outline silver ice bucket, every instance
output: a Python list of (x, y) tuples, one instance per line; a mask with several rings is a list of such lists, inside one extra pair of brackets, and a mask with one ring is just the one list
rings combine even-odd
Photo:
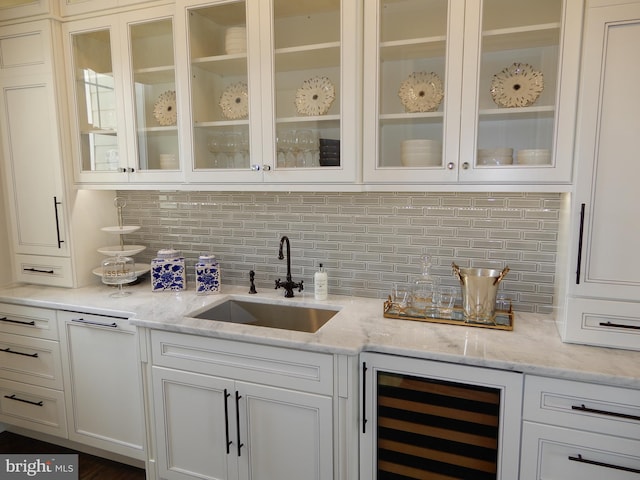
[(509, 267), (505, 267), (502, 271), (495, 269), (469, 268), (461, 268), (453, 262), (452, 267), (455, 274), (459, 279), (461, 284), (462, 298), (462, 304), (465, 321), (472, 323), (495, 324), (495, 311), (497, 291), (500, 282), (509, 271)]

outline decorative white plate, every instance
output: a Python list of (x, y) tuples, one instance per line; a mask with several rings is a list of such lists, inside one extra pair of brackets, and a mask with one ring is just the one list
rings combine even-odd
[(222, 114), (226, 119), (233, 120), (242, 119), (248, 117), (248, 87), (246, 83), (242, 82), (237, 82), (227, 87), (223, 92), (220, 99), (219, 104), (222, 110)]
[[(136, 276), (139, 277), (147, 273), (151, 270), (150, 264), (135, 263), (134, 266)], [(97, 276), (102, 277), (103, 275), (103, 270), (102, 266), (92, 269), (92, 273)]]
[(544, 81), (543, 74), (539, 71), (535, 70), (531, 65), (522, 63), (514, 63), (510, 66), (505, 68), (500, 72), (494, 75), (491, 83), (490, 92), (495, 103), (501, 107), (524, 107), (531, 106), (538, 99), (544, 88)]
[(166, 91), (159, 96), (154, 105), (153, 115), (160, 125), (165, 126), (169, 126), (176, 125), (177, 119), (176, 96), (176, 91)]
[(324, 76), (316, 76), (304, 81), (302, 86), (297, 90), (295, 100), (296, 107), (299, 114), (311, 116), (322, 115), (326, 114), (335, 99), (335, 87), (328, 77)]
[(129, 257), (141, 252), (145, 250), (147, 246), (137, 245), (115, 245), (113, 246), (108, 246), (102, 247), (97, 249), (98, 252), (104, 255), (111, 256), (120, 255)]
[(135, 226), (132, 225), (128, 226), (114, 226), (102, 227), (101, 230), (105, 232), (119, 234), (126, 234), (134, 232), (140, 229), (142, 227), (138, 226)]
[(398, 94), (406, 112), (414, 113), (419, 112), (431, 112), (437, 110), (444, 96), (443, 85), (439, 76), (433, 72), (415, 72), (410, 74), (408, 78), (402, 82)]

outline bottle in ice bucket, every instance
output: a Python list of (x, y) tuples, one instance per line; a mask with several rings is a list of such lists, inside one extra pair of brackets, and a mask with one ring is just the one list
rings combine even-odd
[(152, 260), (151, 265), (151, 277), (152, 289), (154, 292), (163, 291), (180, 291), (186, 289), (185, 263), (185, 259), (178, 250), (170, 249), (163, 249), (158, 251), (157, 257)]
[(220, 272), (219, 265), (214, 255), (206, 255), (200, 255), (198, 261), (195, 266), (196, 286), (196, 294), (206, 294), (220, 292)]

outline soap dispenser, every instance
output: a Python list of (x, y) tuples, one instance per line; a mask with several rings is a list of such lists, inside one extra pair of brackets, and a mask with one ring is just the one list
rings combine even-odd
[(314, 275), (314, 295), (316, 300), (326, 300), (328, 296), (328, 276), (324, 268), (322, 263), (319, 264), (319, 269)]

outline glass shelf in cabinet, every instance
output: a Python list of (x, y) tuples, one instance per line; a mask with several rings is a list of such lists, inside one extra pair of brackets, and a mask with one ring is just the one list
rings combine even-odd
[(340, 116), (331, 114), (331, 115), (310, 116), (298, 117), (300, 116), (286, 117), (281, 117), (276, 119), (276, 124), (291, 123), (298, 123), (319, 122), (323, 122), (340, 121)]
[(444, 112), (440, 111), (428, 112), (406, 113), (388, 113), (379, 115), (379, 120), (388, 123), (392, 123), (394, 122), (401, 123), (413, 120), (428, 121), (435, 123), (441, 123), (444, 117)]
[(514, 50), (526, 48), (536, 48), (550, 46), (557, 46), (560, 41), (560, 33), (561, 27), (560, 23), (551, 23), (547, 24), (491, 30), (482, 32), (482, 43), (483, 51), (488, 52), (507, 50)]
[(552, 117), (555, 113), (555, 106), (534, 106), (530, 107), (498, 108), (479, 109), (479, 117), (491, 118), (492, 120), (499, 119), (520, 119), (529, 118)]
[(405, 40), (384, 42), (380, 44), (380, 57), (382, 61), (407, 60), (445, 57), (446, 51), (446, 36), (438, 36), (436, 37), (428, 37)]

